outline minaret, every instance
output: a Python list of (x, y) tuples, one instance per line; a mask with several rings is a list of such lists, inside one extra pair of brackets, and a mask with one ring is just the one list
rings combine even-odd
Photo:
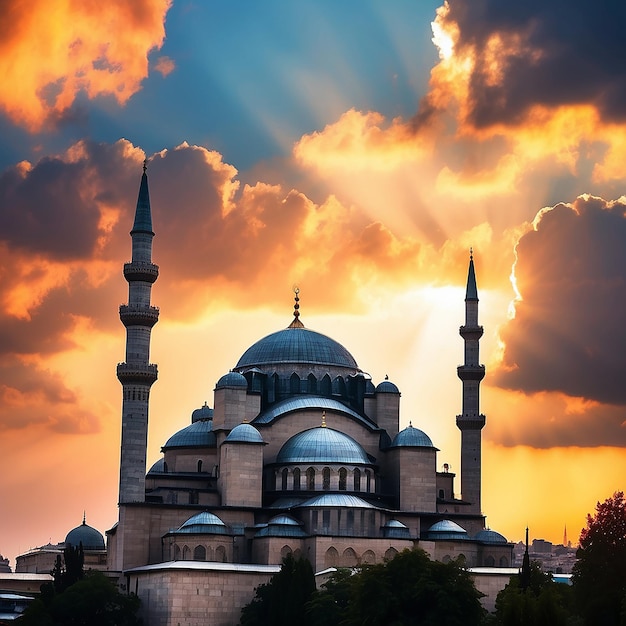
[(124, 276), (129, 285), (128, 303), (119, 307), (120, 318), (126, 329), (126, 360), (117, 366), (117, 376), (123, 387), (121, 450), (119, 494), (119, 503), (143, 502), (145, 498), (145, 483), (149, 396), (151, 385), (157, 380), (157, 366), (149, 363), (151, 330), (158, 320), (159, 310), (150, 304), (152, 284), (158, 279), (158, 266), (152, 263), (152, 240), (154, 236), (152, 225), (145, 160), (143, 169), (133, 228), (130, 233), (132, 240), (132, 262), (124, 264)]
[(479, 363), (479, 341), (483, 333), (483, 327), (478, 325), (478, 299), (472, 249), (470, 249), (470, 258), (465, 301), (465, 325), (461, 326), (459, 331), (465, 345), (464, 365), (457, 367), (457, 373), (463, 384), (462, 414), (456, 417), (456, 423), (461, 432), (461, 498), (470, 505), (468, 513), (481, 515), (481, 430), (484, 426), (486, 419), (479, 411), (479, 395), (480, 383), (485, 375), (485, 367)]

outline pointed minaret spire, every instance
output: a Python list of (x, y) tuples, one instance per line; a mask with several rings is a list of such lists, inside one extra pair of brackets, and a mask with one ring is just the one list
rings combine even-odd
[(289, 324), (288, 328), (304, 328), (303, 324), (299, 318), (300, 314), (299, 309), (300, 308), (299, 301), (299, 295), (300, 289), (295, 285), (293, 289), (294, 293), (294, 313), (293, 311), (294, 318), (290, 324)]
[(464, 365), (457, 367), (457, 374), (463, 384), (462, 407), (462, 414), (457, 416), (456, 423), (461, 432), (461, 490), (463, 500), (469, 503), (468, 512), (481, 516), (481, 429), (485, 426), (486, 417), (480, 413), (479, 400), (480, 381), (485, 377), (485, 367), (479, 363), (479, 341), (483, 334), (483, 327), (478, 324), (478, 299), (473, 254), (470, 248), (470, 255), (465, 302), (465, 325), (461, 326), (459, 331), (465, 345)]
[(129, 286), (128, 304), (119, 306), (120, 319), (126, 328), (126, 361), (117, 365), (117, 376), (123, 387), (121, 456), (119, 494), (119, 503), (143, 502), (145, 498), (146, 450), (147, 440), (149, 394), (151, 386), (157, 379), (157, 366), (150, 363), (150, 344), (151, 330), (158, 320), (159, 310), (150, 304), (152, 284), (158, 279), (158, 266), (152, 263), (152, 244), (153, 234), (147, 174), (147, 161), (143, 162), (143, 170), (131, 236), (132, 240), (132, 260), (124, 265), (124, 274)]
[(520, 578), (520, 588), (525, 592), (530, 585), (531, 571), (529, 553), (529, 530), (527, 526), (526, 528), (525, 550), (523, 558), (522, 567), (519, 574)]

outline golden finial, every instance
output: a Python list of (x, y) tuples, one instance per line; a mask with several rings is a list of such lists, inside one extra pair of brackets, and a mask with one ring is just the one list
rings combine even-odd
[(326, 416), (325, 409), (322, 414), (322, 421), (321, 426), (322, 428), (326, 428)]
[(294, 313), (293, 311), (294, 318), (288, 328), (303, 328), (304, 326), (299, 319), (300, 314), (299, 309), (300, 308), (299, 301), (299, 296), (300, 290), (296, 284), (293, 288), (295, 304), (294, 302)]
[(147, 158), (145, 158), (143, 162), (143, 173), (145, 174), (147, 170)]
[(473, 259), (473, 247), (470, 247), (470, 261), (474, 260)]

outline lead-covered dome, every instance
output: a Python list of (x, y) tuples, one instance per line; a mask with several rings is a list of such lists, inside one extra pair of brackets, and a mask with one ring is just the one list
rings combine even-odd
[(434, 448), (433, 444), (429, 436), (419, 429), (415, 428), (410, 424), (395, 436), (390, 447), (419, 447)]
[(371, 464), (367, 454), (360, 444), (349, 436), (334, 429), (321, 426), (301, 432), (291, 437), (283, 446), (277, 456), (276, 462), (280, 464), (291, 463), (332, 463), (355, 464)]
[(358, 370), (358, 366), (355, 360), (348, 350), (340, 344), (327, 336), (303, 327), (294, 327), (290, 327), (271, 334), (258, 341), (245, 351), (239, 360), (235, 369), (246, 369), (254, 367), (264, 368), (269, 365), (302, 364), (333, 366)]
[(65, 539), (65, 544), (69, 546), (70, 545), (77, 548), (81, 543), (84, 551), (95, 550), (105, 550), (105, 543), (103, 535), (96, 529), (86, 524), (85, 518), (81, 525), (69, 531)]
[(164, 451), (174, 448), (209, 447), (216, 448), (216, 437), (212, 429), (212, 421), (205, 419), (193, 423), (177, 432), (169, 438), (161, 450)]

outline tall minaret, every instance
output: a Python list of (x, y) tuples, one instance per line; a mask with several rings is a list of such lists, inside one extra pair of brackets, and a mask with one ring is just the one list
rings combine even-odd
[(126, 361), (117, 365), (117, 376), (123, 387), (121, 450), (119, 494), (119, 503), (143, 502), (145, 498), (145, 483), (149, 396), (151, 385), (157, 380), (157, 366), (149, 363), (151, 330), (158, 320), (159, 310), (150, 304), (152, 284), (158, 279), (158, 266), (152, 263), (152, 240), (154, 236), (152, 225), (145, 160), (143, 169), (133, 228), (130, 233), (132, 240), (132, 262), (124, 264), (124, 276), (129, 285), (128, 304), (119, 306), (120, 319), (126, 328)]
[(457, 367), (457, 373), (463, 384), (463, 403), (462, 414), (456, 417), (456, 423), (461, 432), (461, 491), (462, 499), (470, 504), (469, 513), (481, 515), (481, 429), (485, 426), (486, 417), (479, 412), (479, 395), (480, 383), (485, 375), (485, 367), (479, 363), (479, 341), (483, 333), (483, 327), (478, 325), (478, 299), (472, 249), (470, 249), (470, 258), (465, 301), (465, 325), (460, 327), (460, 335), (464, 339), (465, 349), (464, 365)]

